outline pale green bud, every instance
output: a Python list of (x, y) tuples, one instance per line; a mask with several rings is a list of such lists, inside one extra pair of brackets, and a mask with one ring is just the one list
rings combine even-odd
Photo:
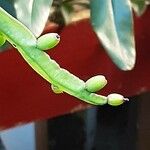
[(52, 84), (51, 85), (51, 89), (52, 89), (54, 93), (59, 94), (64, 92), (58, 87)]
[(54, 47), (58, 44), (60, 40), (60, 36), (56, 33), (49, 33), (44, 35), (43, 35), (37, 39), (37, 48), (41, 49), (42, 50), (46, 50), (50, 49)]
[(0, 34), (0, 46), (2, 46), (6, 41), (5, 37), (4, 36)]
[(99, 75), (95, 76), (86, 81), (85, 86), (86, 89), (90, 92), (96, 92), (103, 88), (107, 83), (107, 82), (106, 78), (102, 75)]
[(130, 101), (128, 99), (123, 97), (123, 96), (119, 94), (114, 93), (109, 95), (108, 94), (107, 101), (108, 99), (108, 104), (113, 106), (117, 106), (123, 104), (125, 100), (126, 101)]

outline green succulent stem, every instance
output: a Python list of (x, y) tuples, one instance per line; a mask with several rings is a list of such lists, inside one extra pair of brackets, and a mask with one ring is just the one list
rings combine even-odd
[(53, 60), (42, 50), (38, 48), (37, 47), (37, 40), (35, 36), (31, 33), (32, 32), (17, 20), (10, 15), (4, 10), (0, 7), (0, 31), (6, 39), (8, 41), (15, 47), (30, 66), (40, 75), (46, 80), (53, 85), (59, 89), (79, 99), (91, 104), (98, 105), (103, 105), (107, 103), (107, 98), (106, 96), (98, 95), (98, 94), (87, 91), (85, 87), (85, 82), (72, 74), (66, 70), (62, 68)]

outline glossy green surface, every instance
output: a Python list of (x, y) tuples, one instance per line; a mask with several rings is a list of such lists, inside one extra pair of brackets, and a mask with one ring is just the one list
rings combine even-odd
[(64, 92), (59, 88), (53, 85), (51, 85), (51, 89), (52, 89), (54, 93), (59, 94)]
[(118, 106), (122, 104), (123, 104), (124, 100), (124, 97), (122, 95), (113, 93), (113, 94), (108, 95), (108, 104), (114, 106)]
[(50, 10), (53, 0), (13, 0), (16, 14), (18, 20), (28, 27), (33, 34), (37, 37), (41, 34), (47, 21), (50, 11)]
[(107, 82), (106, 78), (102, 75), (99, 75), (95, 76), (86, 81), (85, 85), (86, 83), (86, 89), (90, 92), (96, 92), (102, 89), (107, 83)]
[(1, 8), (0, 9), (0, 31), (6, 38), (10, 43), (16, 47), (22, 56), (32, 68), (46, 80), (53, 85), (62, 91), (63, 91), (84, 101), (91, 104), (98, 105), (103, 105), (107, 103), (107, 97), (93, 93), (89, 92), (85, 87), (85, 82), (64, 69), (63, 69), (43, 51), (41, 49), (37, 48), (37, 40), (33, 34), (22, 24), (11, 16)]
[(0, 33), (0, 46), (2, 46), (5, 42), (6, 40), (4, 36)]
[(58, 44), (60, 40), (60, 36), (56, 33), (49, 33), (44, 35), (43, 35), (37, 39), (37, 48), (41, 49), (42, 50), (46, 50), (50, 49), (54, 47)]
[(133, 28), (132, 9), (131, 8), (130, 0), (92, 0), (90, 1), (91, 13), (91, 22), (94, 30), (104, 47), (108, 54), (111, 58), (112, 60), (120, 69), (125, 70), (130, 70), (134, 67), (135, 63), (136, 56), (135, 47), (134, 37)]

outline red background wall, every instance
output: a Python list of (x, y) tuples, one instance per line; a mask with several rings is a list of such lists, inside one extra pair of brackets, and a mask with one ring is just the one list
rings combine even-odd
[[(95, 34), (92, 30), (91, 26), (88, 20), (84, 20), (78, 23), (75, 23), (64, 28), (61, 32), (61, 41), (59, 45), (51, 51), (49, 53), (50, 56), (58, 62), (60, 66), (68, 70), (72, 73), (80, 77), (81, 79), (86, 80), (92, 76), (99, 74), (105, 75), (108, 81), (108, 85), (106, 87), (101, 93), (106, 94), (106, 95), (113, 92), (117, 92), (122, 94), (126, 96), (131, 96), (142, 93), (142, 92), (149, 91), (150, 87), (150, 71), (149, 67), (150, 63), (149, 55), (150, 47), (150, 9), (140, 18), (135, 18), (135, 34), (137, 53), (137, 61), (134, 70), (126, 72), (121, 71), (115, 66), (107, 55), (97, 39)], [(41, 119), (49, 118), (60, 115), (65, 113), (72, 112), (82, 109), (90, 105), (88, 105), (69, 95), (65, 94), (55, 95), (51, 90), (50, 85), (32, 70), (26, 63), (19, 54), (16, 49), (11, 48), (10, 50), (0, 53), (0, 129), (3, 129), (20, 124)]]

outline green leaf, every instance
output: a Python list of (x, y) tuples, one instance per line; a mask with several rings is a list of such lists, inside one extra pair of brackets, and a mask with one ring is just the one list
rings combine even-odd
[(38, 37), (42, 32), (44, 28), (48, 18), (50, 10), (51, 5), (53, 0), (14, 0), (14, 5), (16, 10), (17, 18), (20, 21), (28, 27), (34, 34), (34, 35)]
[(132, 14), (131, 5), (129, 0), (91, 0), (90, 7), (91, 5), (91, 19), (92, 25), (98, 37), (102, 43), (110, 57), (112, 58), (112, 60), (120, 69), (125, 70), (130, 70), (134, 67), (136, 54), (135, 51), (135, 46), (133, 30), (133, 25)]
[[(11, 0), (0, 0), (0, 7), (1, 7), (5, 10), (10, 14), (15, 17), (16, 17), (16, 14), (15, 9), (13, 3), (13, 1)], [(11, 45), (7, 42), (5, 42), (5, 44), (1, 46), (0, 47), (0, 53), (5, 51), (9, 49), (7, 48)]]
[(147, 7), (147, 1), (145, 0), (131, 0), (132, 4), (132, 6), (137, 16), (141, 16), (145, 11)]

